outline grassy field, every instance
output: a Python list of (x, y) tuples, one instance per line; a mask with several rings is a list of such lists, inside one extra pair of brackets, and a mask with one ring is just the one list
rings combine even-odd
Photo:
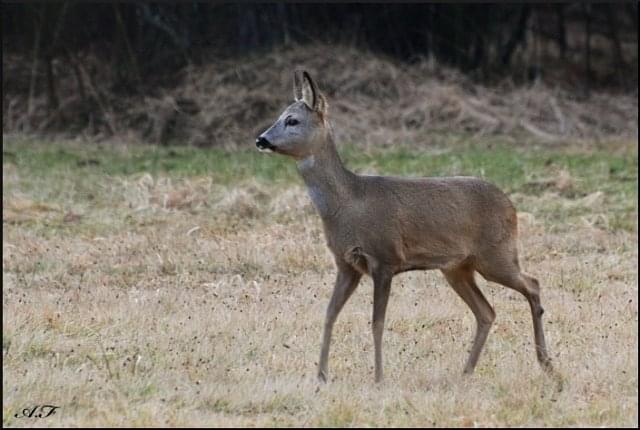
[[(3, 143), (3, 426), (13, 426), (638, 426), (638, 417), (637, 150), (634, 142), (616, 144), (616, 150), (596, 149), (598, 145), (556, 148), (528, 146), (526, 151), (505, 142), (453, 139), (449, 145), (420, 150), (340, 148), (347, 165), (361, 173), (432, 176), (456, 174), (483, 176), (507, 190), (519, 211), (521, 261), (525, 270), (540, 279), (548, 345), (555, 365), (564, 377), (564, 389), (558, 393), (535, 361), (531, 318), (527, 301), (515, 292), (479, 279), (479, 284), (498, 315), (473, 377), (461, 376), (476, 324), (470, 311), (437, 272), (409, 272), (394, 278), (384, 339), (385, 383), (373, 384), (373, 342), (370, 327), (372, 284), (365, 279), (336, 322), (329, 364), (330, 384), (320, 386), (315, 379), (324, 315), (336, 275), (318, 220), (291, 160), (257, 153), (248, 143), (246, 151), (55, 142), (47, 143), (7, 136)], [(24, 408), (48, 403), (61, 407), (49, 418), (16, 418)]]

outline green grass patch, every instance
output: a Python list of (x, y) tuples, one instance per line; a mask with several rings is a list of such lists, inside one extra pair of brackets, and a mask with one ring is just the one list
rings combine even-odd
[[(72, 203), (80, 206), (109, 207), (122, 196), (110, 196), (105, 192), (110, 181), (131, 180), (142, 174), (175, 178), (209, 177), (217, 184), (230, 187), (247, 179), (282, 187), (288, 184), (301, 184), (294, 161), (286, 157), (259, 153), (251, 145), (234, 151), (212, 148), (173, 146), (83, 144), (58, 141), (46, 142), (23, 138), (8, 138), (3, 143), (3, 171), (13, 164), (20, 180), (2, 187), (5, 194), (15, 191), (26, 193), (48, 203)], [(603, 193), (606, 207), (596, 208), (607, 212), (608, 228), (630, 230), (637, 229), (638, 162), (636, 150), (615, 154), (598, 149), (580, 152), (536, 147), (516, 148), (498, 140), (491, 142), (485, 138), (479, 145), (459, 144), (448, 148), (426, 149), (396, 148), (364, 151), (352, 145), (341, 146), (340, 151), (347, 166), (357, 172), (404, 176), (439, 176), (458, 175), (482, 177), (496, 184), (508, 193), (522, 193), (528, 195), (542, 195), (545, 191), (557, 191), (566, 199), (578, 199), (599, 191)], [(558, 219), (561, 223), (568, 217), (579, 217), (591, 211), (590, 207), (566, 206), (557, 201), (542, 207), (518, 207), (522, 210), (537, 213), (547, 220)], [(552, 181), (562, 170), (569, 174), (571, 186), (566, 189), (554, 190)], [(53, 227), (65, 230), (64, 224), (55, 223)], [(92, 230), (84, 224), (83, 231)]]

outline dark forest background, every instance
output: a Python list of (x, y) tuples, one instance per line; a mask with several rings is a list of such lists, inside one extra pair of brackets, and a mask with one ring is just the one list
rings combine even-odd
[[(62, 101), (69, 92), (80, 94), (85, 108), (106, 111), (108, 95), (132, 97), (175, 85), (180, 71), (187, 67), (236, 60), (288, 47), (320, 44), (348, 46), (385, 56), (401, 64), (412, 64), (430, 60), (463, 73), (471, 82), (488, 85), (508, 78), (519, 86), (541, 79), (569, 88), (579, 97), (588, 98), (592, 91), (637, 92), (638, 2), (607, 3), (483, 4), (215, 4), (192, 2), (168, 3), (81, 3), (68, 1), (45, 3), (3, 3), (3, 129), (43, 130), (64, 128)], [(16, 121), (16, 111), (32, 119)], [(7, 114), (7, 108), (12, 102), (13, 110)]]

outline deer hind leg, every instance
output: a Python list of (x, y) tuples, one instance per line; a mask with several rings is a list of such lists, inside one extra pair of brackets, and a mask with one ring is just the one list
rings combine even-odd
[(530, 306), (533, 321), (536, 350), (537, 359), (543, 369), (548, 373), (552, 373), (553, 369), (547, 350), (542, 322), (542, 316), (544, 312), (540, 299), (540, 289), (539, 282), (534, 278), (521, 272), (516, 258), (511, 264), (507, 264), (497, 263), (490, 267), (486, 267), (478, 270), (487, 280), (498, 283), (519, 292), (526, 297)]
[(525, 284), (527, 293), (525, 295), (530, 305), (534, 326), (534, 335), (536, 346), (536, 350), (537, 358), (544, 371), (551, 372), (553, 369), (547, 350), (542, 321), (542, 317), (544, 310), (540, 301), (540, 288), (538, 280), (521, 272), (520, 277), (520, 282)]
[(473, 269), (467, 266), (463, 266), (452, 270), (443, 271), (444, 276), (456, 292), (465, 302), (471, 309), (476, 319), (477, 324), (474, 342), (464, 370), (465, 375), (473, 373), (475, 367), (486, 340), (491, 327), (495, 319), (495, 312), (475, 283)]

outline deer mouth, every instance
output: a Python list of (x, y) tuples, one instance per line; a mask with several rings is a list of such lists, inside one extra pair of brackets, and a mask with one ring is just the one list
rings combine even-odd
[(276, 148), (273, 144), (266, 139), (262, 137), (260, 137), (256, 139), (256, 146), (260, 152), (275, 152)]

